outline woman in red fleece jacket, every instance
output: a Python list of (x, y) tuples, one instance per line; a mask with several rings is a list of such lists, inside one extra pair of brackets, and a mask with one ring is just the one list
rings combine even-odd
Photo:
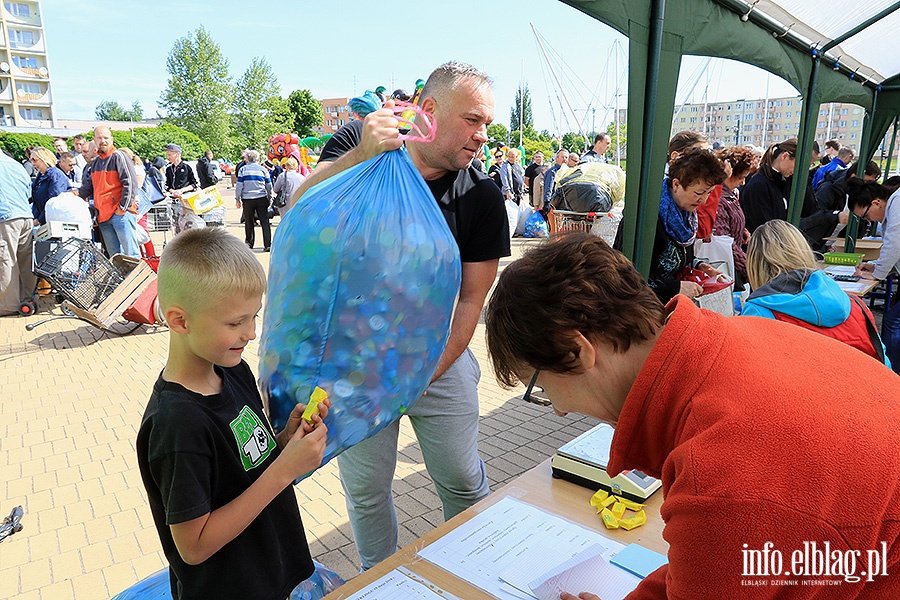
[[(664, 307), (626, 258), (593, 235), (574, 233), (551, 239), (505, 269), (489, 302), (486, 319), (488, 346), (498, 380), (506, 386), (530, 379), (535, 371), (557, 414), (580, 412), (617, 425), (607, 470), (611, 475), (634, 468), (661, 479), (665, 498), (661, 508), (669, 562), (642, 581), (627, 599), (836, 598), (900, 598), (900, 378), (865, 354), (825, 336), (775, 320), (724, 317), (701, 309), (679, 295)], [(867, 372), (865, 391), (839, 384), (840, 372)], [(829, 572), (823, 575), (820, 557), (827, 544)], [(748, 559), (766, 557), (767, 574)], [(571, 589), (585, 599), (597, 598), (591, 593)], [(821, 367), (825, 356), (834, 369)]]

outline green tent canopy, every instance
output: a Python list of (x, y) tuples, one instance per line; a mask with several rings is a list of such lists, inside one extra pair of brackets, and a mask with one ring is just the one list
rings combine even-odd
[[(696, 55), (726, 58), (748, 63), (780, 76), (800, 90), (803, 97), (797, 161), (809, 161), (819, 105), (824, 102), (847, 102), (862, 106), (867, 112), (859, 156), (862, 169), (900, 112), (900, 53), (886, 51), (885, 44), (900, 27), (900, 2), (889, 0), (869, 0), (847, 5), (847, 11), (828, 11), (816, 0), (610, 0), (562, 0), (569, 5), (611, 26), (629, 38), (627, 197), (624, 222), (624, 251), (646, 276), (649, 270), (668, 140), (682, 55)], [(797, 224), (808, 177), (807, 169), (799, 169), (794, 176), (788, 217)]]

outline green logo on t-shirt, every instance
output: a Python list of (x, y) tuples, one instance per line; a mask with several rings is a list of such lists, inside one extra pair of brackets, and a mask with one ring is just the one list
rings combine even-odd
[(265, 461), (275, 446), (275, 440), (256, 414), (250, 407), (245, 405), (235, 420), (229, 424), (234, 434), (245, 470), (248, 471)]

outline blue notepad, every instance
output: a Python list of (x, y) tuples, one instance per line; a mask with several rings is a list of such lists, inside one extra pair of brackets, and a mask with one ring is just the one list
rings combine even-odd
[(667, 563), (667, 557), (637, 544), (630, 544), (610, 559), (611, 563), (642, 578), (646, 578), (651, 573)]

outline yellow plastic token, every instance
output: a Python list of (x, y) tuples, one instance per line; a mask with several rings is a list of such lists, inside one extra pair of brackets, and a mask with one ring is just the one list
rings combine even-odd
[(622, 502), (618, 501), (614, 503), (614, 504), (610, 510), (613, 515), (617, 520), (623, 518), (626, 508), (626, 506)]
[(590, 501), (590, 505), (598, 509), (598, 512), (603, 508), (602, 503), (610, 494), (606, 491), (601, 489), (592, 496)]
[(644, 505), (628, 500), (624, 498), (617, 497), (617, 501), (623, 503), (628, 510), (631, 510), (636, 512), (642, 510)]
[(601, 518), (604, 524), (607, 529), (615, 529), (619, 528), (619, 521), (608, 508), (603, 508), (601, 512)]
[(646, 515), (644, 510), (640, 510), (635, 516), (618, 520), (618, 526), (626, 530), (630, 530), (646, 523)]
[(301, 418), (306, 421), (311, 425), (314, 425), (312, 417), (319, 414), (319, 402), (320, 402), (328, 398), (327, 392), (326, 392), (321, 388), (317, 386), (314, 390), (310, 397), (310, 401), (307, 405)]
[(604, 508), (608, 508), (613, 505), (616, 501), (616, 497), (614, 496), (608, 496), (607, 498), (603, 500), (601, 504)]

